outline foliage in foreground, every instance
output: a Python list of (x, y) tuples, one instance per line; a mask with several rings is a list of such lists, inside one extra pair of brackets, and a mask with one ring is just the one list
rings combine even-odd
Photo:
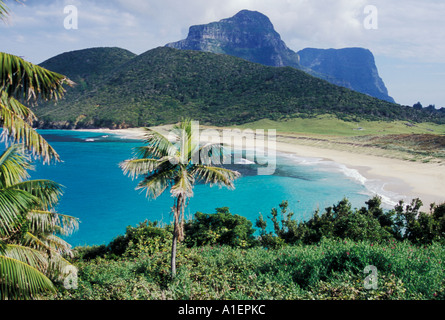
[(0, 155), (0, 299), (32, 299), (47, 291), (56, 291), (52, 281), (62, 280), (68, 272), (70, 263), (62, 257), (71, 254), (71, 246), (59, 236), (67, 236), (79, 226), (76, 218), (56, 213), (53, 208), (57, 206), (60, 197), (62, 193), (62, 186), (50, 180), (29, 180), (28, 170), (32, 169), (29, 158), (21, 145), (14, 145)]
[[(108, 246), (78, 247), (75, 264), (79, 269), (78, 289), (74, 290), (60, 290), (56, 299), (96, 300), (177, 299), (265, 299), (411, 299), (418, 300), (445, 299), (445, 282), (444, 271), (445, 247), (438, 237), (426, 237), (428, 229), (420, 240), (419, 226), (429, 225), (421, 221), (426, 214), (417, 212), (420, 201), (416, 200), (410, 205), (399, 204), (395, 209), (385, 213), (381, 211), (379, 199), (375, 198), (367, 202), (368, 207), (353, 211), (346, 199), (310, 220), (298, 224), (288, 213), (285, 201), (280, 206), (284, 219), (279, 224), (279, 210), (272, 210), (271, 219), (274, 225), (274, 232), (265, 232), (264, 223), (256, 222), (260, 229), (260, 237), (251, 237), (254, 230), (251, 222), (229, 212), (228, 208), (219, 208), (215, 214), (198, 213), (186, 226), (186, 241), (178, 246), (177, 260), (178, 272), (175, 278), (170, 278), (169, 259), (173, 225), (160, 227), (154, 222), (145, 222), (136, 227), (128, 227), (126, 234), (115, 238)], [(311, 241), (296, 240), (291, 230), (310, 230), (319, 232), (320, 238), (310, 236)], [(432, 206), (431, 220), (437, 231), (443, 218), (440, 214), (445, 206)], [(367, 266), (374, 266), (377, 278), (376, 286), (370, 289), (365, 285), (375, 283), (369, 281), (371, 274), (364, 271)], [(274, 246), (263, 239), (265, 235), (274, 242)], [(407, 231), (401, 235), (399, 227)], [(411, 220), (414, 211), (418, 215)]]
[[(52, 72), (28, 62), (17, 56), (0, 51), (0, 136), (7, 145), (13, 144), (0, 155), (0, 299), (34, 299), (44, 292), (56, 291), (52, 282), (64, 274), (70, 265), (62, 256), (71, 252), (70, 245), (57, 236), (66, 235), (78, 225), (75, 218), (58, 214), (53, 211), (61, 194), (61, 186), (50, 180), (29, 180), (28, 170), (32, 169), (29, 154), (48, 163), (52, 160), (60, 161), (59, 155), (33, 127), (36, 116), (26, 104), (34, 104), (38, 101), (58, 100), (65, 94), (64, 84), (73, 85), (74, 83), (63, 75)], [(0, 20), (6, 19), (10, 13), (4, 1), (0, 1)]]
[[(104, 300), (169, 299), (320, 299), (445, 299), (444, 267), (445, 251), (443, 245), (414, 246), (407, 242), (389, 242), (382, 244), (375, 244), (368, 241), (354, 242), (341, 240), (323, 239), (319, 244), (287, 246), (277, 250), (268, 250), (262, 247), (246, 249), (223, 246), (209, 246), (188, 248), (182, 245), (178, 249), (178, 274), (172, 281), (169, 270), (169, 253), (168, 246), (162, 246), (155, 252), (141, 252), (112, 259), (97, 258), (90, 261), (78, 261), (79, 277), (77, 290), (64, 290), (59, 293), (58, 299)], [(377, 269), (378, 288), (369, 290), (365, 288), (365, 278), (370, 275), (363, 272), (367, 265), (374, 265)]]

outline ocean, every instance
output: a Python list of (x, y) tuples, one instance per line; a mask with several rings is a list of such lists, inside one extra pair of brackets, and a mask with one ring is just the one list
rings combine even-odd
[[(133, 157), (134, 148), (143, 145), (142, 141), (126, 138), (118, 135), (84, 131), (56, 130), (39, 130), (60, 155), (63, 162), (49, 165), (36, 162), (36, 170), (31, 172), (32, 179), (44, 178), (56, 181), (64, 186), (64, 193), (56, 212), (80, 218), (80, 229), (66, 240), (74, 246), (96, 245), (107, 244), (117, 236), (124, 234), (127, 226), (134, 226), (146, 220), (170, 223), (172, 219), (171, 210), (173, 200), (168, 191), (155, 200), (145, 198), (145, 193), (134, 190), (138, 182), (124, 175), (117, 164)], [(194, 187), (194, 195), (185, 211), (186, 218), (192, 218), (195, 212), (214, 213), (216, 208), (229, 207), (231, 213), (246, 217), (254, 223), (261, 213), (267, 219), (272, 208), (277, 208), (282, 201), (287, 200), (295, 218), (299, 220), (308, 220), (318, 208), (322, 211), (327, 207), (336, 204), (346, 196), (354, 207), (360, 208), (383, 186), (379, 183), (368, 181), (356, 171), (337, 163), (321, 159), (307, 158), (286, 154), (277, 154), (277, 165), (274, 175), (259, 176), (253, 164), (234, 165), (233, 169), (239, 170), (243, 176), (235, 181), (235, 190), (231, 190), (199, 184)]]

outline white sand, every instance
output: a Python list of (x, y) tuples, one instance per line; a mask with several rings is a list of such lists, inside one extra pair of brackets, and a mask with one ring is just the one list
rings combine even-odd
[(367, 179), (375, 179), (383, 181), (385, 185), (384, 189), (407, 197), (406, 202), (416, 198), (420, 198), (424, 204), (423, 210), (428, 210), (431, 203), (441, 204), (445, 202), (445, 165), (422, 163), (386, 158), (382, 157), (321, 148), (291, 143), (285, 143), (277, 142), (277, 150), (283, 152), (291, 153), (306, 157), (316, 157), (328, 159), (345, 165), (349, 168), (356, 169)]

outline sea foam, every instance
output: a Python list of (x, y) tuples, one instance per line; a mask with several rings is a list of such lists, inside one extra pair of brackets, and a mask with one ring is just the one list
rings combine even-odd
[(354, 182), (364, 186), (366, 190), (364, 195), (372, 197), (376, 195), (381, 196), (383, 207), (392, 208), (401, 200), (405, 200), (406, 196), (384, 189), (388, 182), (378, 179), (369, 179), (362, 175), (359, 170), (349, 167), (344, 164), (321, 158), (314, 158), (298, 156), (294, 154), (277, 153), (277, 155), (286, 161), (302, 166), (308, 166), (316, 170), (330, 172), (337, 172), (342, 174)]

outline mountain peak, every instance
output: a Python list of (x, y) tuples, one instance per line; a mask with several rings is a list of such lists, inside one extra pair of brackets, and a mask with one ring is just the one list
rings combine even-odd
[(232, 17), (204, 25), (198, 25), (190, 27), (188, 37), (184, 40), (167, 44), (166, 46), (178, 49), (189, 50), (196, 50), (222, 54), (226, 54), (242, 58), (249, 61), (270, 66), (291, 66), (299, 68), (299, 59), (298, 54), (289, 49), (275, 30), (269, 18), (260, 12), (247, 10), (242, 10)]
[(246, 10), (242, 10), (235, 15), (233, 17), (221, 20), (221, 22), (235, 22), (246, 25), (260, 25), (265, 28), (269, 27), (273, 29), (273, 25), (270, 20), (267, 16), (257, 11)]

